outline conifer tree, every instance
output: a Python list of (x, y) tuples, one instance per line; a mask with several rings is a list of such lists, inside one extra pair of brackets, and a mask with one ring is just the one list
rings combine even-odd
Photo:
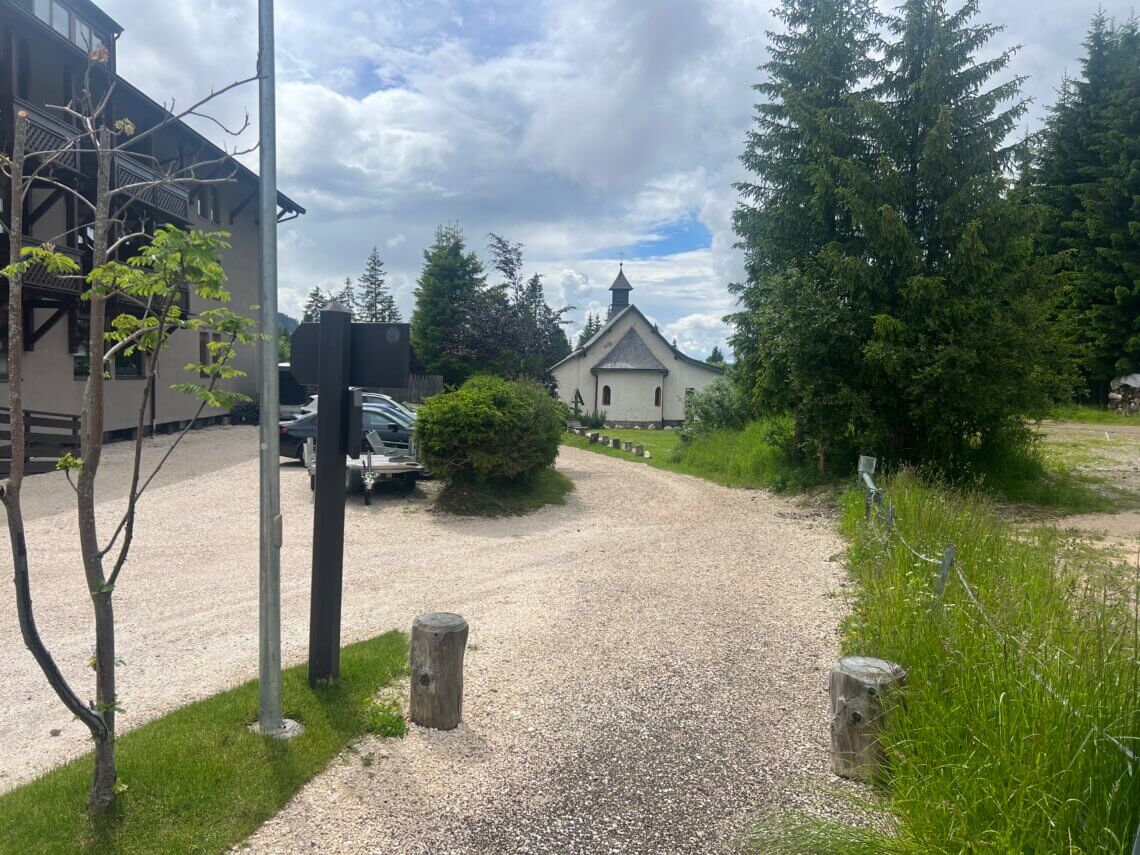
[(416, 303), (411, 322), (411, 342), (418, 359), (429, 373), (442, 375), (447, 384), (459, 384), (476, 368), (474, 361), (455, 352), (453, 342), (462, 336), (467, 318), (467, 309), (486, 285), (483, 268), (474, 252), (467, 252), (464, 237), (459, 226), (448, 225), (437, 228), (432, 246), (424, 251), (424, 263), (415, 292)]
[(320, 321), (320, 313), (329, 302), (328, 296), (324, 294), (318, 286), (313, 286), (308, 295), (302, 310), (302, 321), (311, 323)]
[(706, 360), (707, 363), (715, 365), (724, 365), (726, 361), (722, 352), (719, 346), (714, 346), (710, 354)]
[(601, 318), (593, 313), (588, 313), (583, 327), (579, 334), (577, 341), (577, 347), (581, 348), (601, 330)]
[(1085, 40), (1080, 77), (1064, 81), (1057, 104), (1050, 111), (1037, 161), (1030, 173), (1031, 196), (1046, 212), (1036, 242), (1044, 255), (1060, 255), (1066, 263), (1058, 319), (1076, 351), (1084, 396), (1103, 401), (1111, 377), (1140, 369), (1140, 207), (1134, 201), (1140, 197), (1140, 64), (1140, 39), (1135, 18), (1115, 28), (1102, 12), (1097, 12)]
[[(739, 298), (740, 310), (726, 319), (735, 327), (730, 340), (736, 359), (736, 378), (759, 411), (798, 413), (808, 403), (791, 393), (793, 388), (814, 389), (816, 385), (794, 383), (786, 372), (796, 367), (817, 377), (831, 366), (825, 354), (842, 350), (841, 346), (817, 348), (826, 360), (818, 366), (772, 360), (771, 343), (807, 351), (822, 342), (790, 342), (786, 338), (801, 328), (771, 310), (776, 306), (792, 307), (776, 297), (785, 294), (789, 271), (802, 270), (829, 246), (841, 253), (857, 253), (860, 237), (838, 195), (838, 162), (870, 162), (859, 104), (862, 83), (877, 74), (872, 58), (879, 40), (872, 30), (876, 19), (871, 0), (784, 0), (774, 13), (784, 26), (783, 32), (769, 32), (770, 60), (762, 67), (766, 79), (753, 87), (761, 96), (741, 160), (754, 178), (736, 186), (743, 198), (734, 215), (734, 226), (745, 254), (747, 280), (729, 287)], [(812, 336), (844, 335), (845, 329), (812, 329)], [(840, 290), (844, 283), (832, 282), (835, 302), (852, 299)], [(839, 433), (850, 420), (844, 418), (824, 434)], [(838, 384), (854, 382), (850, 373), (832, 378)], [(817, 434), (814, 440), (827, 444), (827, 437)]]
[(400, 313), (386, 282), (386, 275), (377, 247), (373, 247), (366, 262), (366, 269), (359, 279), (360, 292), (358, 297), (359, 309), (359, 319), (366, 322), (397, 323), (401, 320)]
[(359, 307), (354, 285), (350, 276), (346, 276), (344, 286), (332, 299), (338, 303), (349, 312), (354, 320), (359, 319)]
[(1034, 223), (1031, 212), (1008, 198), (1006, 172), (1022, 144), (1003, 143), (1026, 108), (1017, 78), (990, 85), (1009, 63), (1012, 50), (978, 61), (998, 27), (974, 23), (978, 0), (969, 0), (952, 13), (941, 0), (906, 0), (888, 24), (892, 39), (867, 130), (881, 155), (870, 168), (853, 158), (844, 163), (841, 199), (867, 243), (864, 252), (830, 267), (827, 277), (847, 283), (858, 313), (852, 323), (871, 322), (870, 336), (862, 347), (866, 418), (879, 445), (901, 458), (930, 460), (959, 473), (977, 451), (1025, 438), (1024, 417), (1042, 414), (1066, 381), (1056, 338), (1047, 321), (1051, 284), (1047, 265), (1035, 264), (1030, 251)]

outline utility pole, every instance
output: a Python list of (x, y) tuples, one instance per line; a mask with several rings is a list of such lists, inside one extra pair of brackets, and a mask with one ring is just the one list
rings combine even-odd
[(282, 520), (280, 510), (279, 436), (277, 428), (279, 405), (277, 297), (277, 192), (276, 157), (275, 58), (273, 0), (259, 0), (259, 54), (258, 58), (260, 154), (259, 209), (260, 248), (260, 330), (264, 337), (259, 343), (260, 466), (259, 547), (259, 714), (258, 729), (261, 734), (286, 738), (294, 733), (297, 726), (283, 718), (282, 706), (280, 636), (280, 549), (282, 541)]

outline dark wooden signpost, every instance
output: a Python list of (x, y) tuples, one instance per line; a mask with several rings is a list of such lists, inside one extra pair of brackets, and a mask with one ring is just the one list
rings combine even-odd
[(300, 384), (317, 386), (318, 399), (312, 579), (310, 615), (309, 683), (316, 686), (336, 679), (339, 675), (345, 508), (345, 463), (347, 454), (359, 454), (362, 426), (359, 394), (349, 394), (350, 387), (406, 387), (410, 365), (410, 328), (408, 324), (353, 323), (350, 312), (335, 302), (321, 312), (320, 323), (304, 323), (291, 335), (291, 371)]

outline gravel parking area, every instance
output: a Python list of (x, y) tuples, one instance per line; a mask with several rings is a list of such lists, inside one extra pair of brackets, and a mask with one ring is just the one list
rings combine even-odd
[[(387, 496), (368, 508), (356, 497), (348, 505), (343, 633), (345, 643), (409, 624), (423, 610), (456, 611), (471, 622), (463, 726), (448, 734), (413, 729), (403, 741), (366, 741), (319, 776), (245, 844), (254, 852), (708, 852), (731, 845), (759, 811), (796, 805), (827, 812), (818, 788), (835, 786), (827, 770), (826, 670), (835, 653), (841, 542), (831, 520), (767, 493), (738, 490), (575, 449), (564, 449), (558, 464), (578, 485), (566, 506), (504, 520), (462, 520), (428, 512), (422, 491)], [(249, 454), (245, 461), (159, 486), (143, 505), (135, 555), (116, 592), (126, 727), (257, 674), (256, 440), (253, 428), (214, 431), (217, 456)], [(0, 701), (0, 788), (10, 787), (87, 748), (84, 729), (61, 709), (20, 644), (10, 583), (5, 589), (0, 641), (12, 653), (0, 666), (0, 677), (10, 689)], [(89, 685), (90, 612), (73, 543), (73, 514), (44, 515), (30, 523), (33, 587), (43, 633), (68, 677)], [(283, 655), (288, 664), (304, 660), (307, 637), (311, 497), (303, 468), (282, 466), (286, 543), (283, 555)], [(100, 508), (110, 520), (123, 503), (117, 497)]]

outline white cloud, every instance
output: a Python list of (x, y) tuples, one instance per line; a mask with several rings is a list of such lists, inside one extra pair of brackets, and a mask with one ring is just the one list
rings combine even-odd
[[(529, 263), (545, 275), (550, 299), (578, 307), (575, 319), (608, 304), (619, 248), (653, 244), (666, 224), (694, 216), (713, 234), (710, 248), (626, 261), (635, 302), (702, 356), (725, 336), (721, 316), (733, 307), (725, 286), (744, 273), (730, 223), (737, 196), (730, 185), (744, 176), (738, 158), (750, 120), (758, 65), (766, 59), (764, 30), (773, 27), (772, 0), (541, 0), (529, 4), (498, 0), (324, 0), (318, 12), (305, 0), (277, 0), (280, 186), (310, 211), (283, 229), (281, 243), (281, 305), (295, 312), (312, 284), (330, 285), (361, 272), (370, 247), (378, 245), (406, 316), (425, 248), (438, 224), (457, 220), (480, 252), (490, 230), (526, 243)], [(121, 72), (156, 98), (176, 97), (180, 102), (253, 72), (256, 58), (255, 0), (202, 0), (196, 3), (164, 3), (161, 15), (145, 0), (103, 0), (102, 5), (127, 28), (118, 48)], [(1026, 43), (1012, 71), (1034, 75), (1026, 88), (1039, 99), (1032, 116), (1041, 115), (1065, 67), (1073, 71), (1092, 4), (1052, 6), (1047, 16), (1031, 0), (986, 0), (981, 17), (1010, 25), (997, 44)], [(252, 85), (223, 100), (220, 113), (230, 122), (257, 107)], [(1126, 17), (1125, 0), (1104, 0), (1107, 12)]]

